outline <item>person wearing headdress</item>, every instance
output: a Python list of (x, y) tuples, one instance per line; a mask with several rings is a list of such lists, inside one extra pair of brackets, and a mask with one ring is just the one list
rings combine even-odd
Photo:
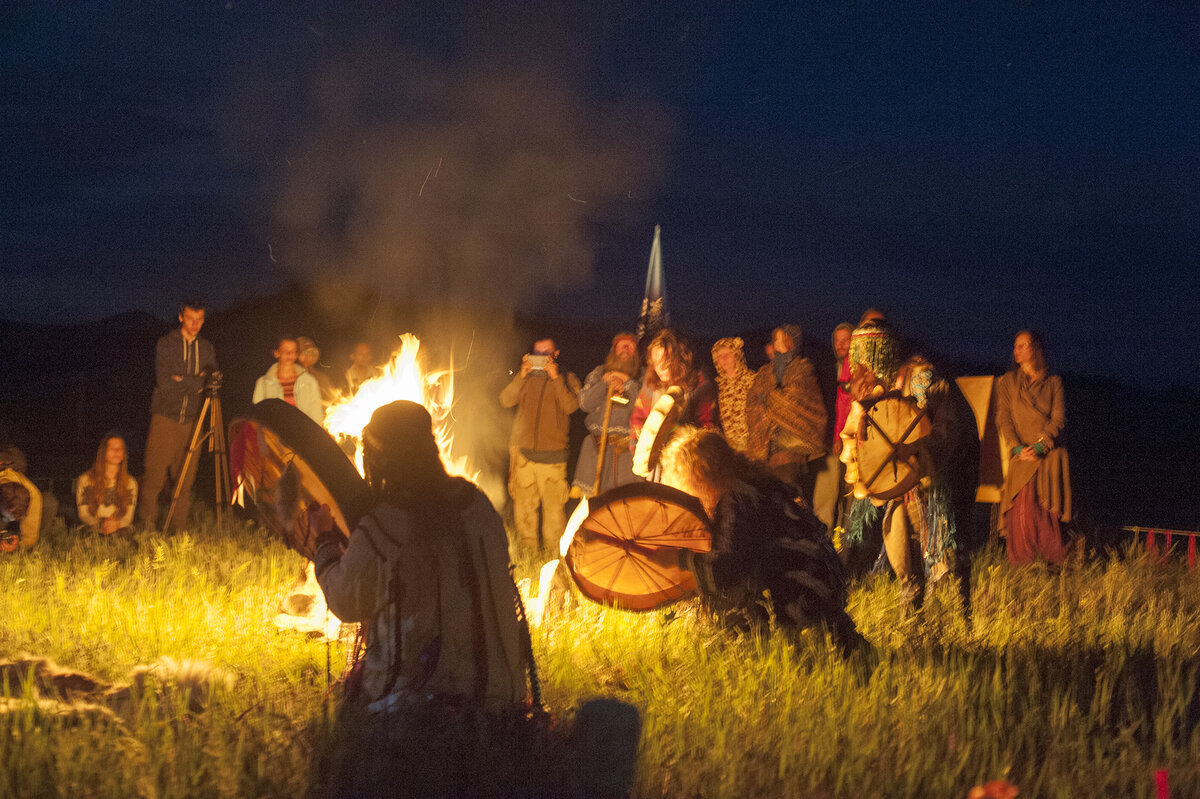
[(1014, 342), (1012, 369), (998, 380), (996, 390), (996, 424), (1006, 446), (1010, 447), (1010, 458), (1002, 492), (1000, 515), (1009, 561), (1017, 565), (1030, 564), (1039, 556), (1053, 564), (1061, 564), (1068, 556), (1060, 525), (1071, 520), (1071, 494), (1067, 453), (1060, 440), (1065, 421), (1065, 405), (1061, 378), (1048, 373), (1040, 337), (1028, 330), (1018, 332)]
[[(899, 359), (895, 340), (888, 328), (881, 323), (868, 320), (854, 329), (847, 358), (849, 362), (847, 392), (851, 400), (851, 407), (841, 433), (840, 459), (847, 467), (844, 471), (845, 481), (853, 486), (857, 480), (856, 463), (852, 449), (854, 429), (848, 429), (848, 420), (853, 415), (857, 425), (862, 406), (855, 408), (855, 402), (879, 394), (894, 383), (899, 367)], [(882, 519), (882, 503), (877, 503), (866, 497), (851, 497), (846, 513), (844, 529), (835, 530), (834, 543), (851, 577), (867, 572), (883, 552)]]
[(348, 686), (329, 762), (322, 765), (318, 796), (476, 795), (483, 785), (472, 780), (502, 777), (482, 773), (494, 749), (505, 746), (503, 721), (529, 706), (532, 657), (527, 629), (512, 575), (504, 524), (486, 497), (472, 482), (448, 475), (440, 459), (429, 413), (418, 403), (401, 400), (377, 408), (362, 434), (366, 479), (379, 499), (346, 539), (335, 527), (328, 505), (309, 511), (309, 527), (316, 535), (315, 574), (331, 610), (341, 621), (366, 623), (364, 660)]
[(873, 542), (882, 538), (886, 558), (901, 584), (906, 601), (915, 608), (922, 606), (927, 579), (938, 579), (951, 570), (958, 579), (965, 612), (969, 614), (969, 553), (975, 544), (969, 518), (978, 481), (978, 440), (971, 410), (954, 383), (938, 375), (930, 362), (918, 354), (901, 363), (890, 328), (881, 322), (868, 321), (854, 331), (849, 356), (854, 367), (850, 391), (855, 400), (844, 428), (842, 460), (847, 464), (846, 481), (854, 484), (862, 479), (856, 464), (857, 438), (865, 433), (862, 401), (883, 396), (889, 389), (898, 396), (911, 399), (930, 421), (930, 433), (916, 443), (921, 480), (899, 497), (882, 501), (868, 496), (855, 499), (848, 515), (844, 553), (853, 561), (855, 549), (870, 554)]
[(744, 453), (749, 445), (749, 431), (746, 419), (746, 406), (747, 396), (756, 375), (746, 365), (743, 340), (739, 337), (727, 337), (716, 340), (711, 350), (718, 390), (717, 413), (719, 421), (718, 426), (733, 449)]
[[(630, 418), (640, 387), (640, 359), (638, 355), (636, 337), (623, 331), (614, 336), (606, 360), (587, 375), (579, 395), (579, 406), (587, 415), (585, 421), (588, 433), (581, 446), (572, 484), (580, 496), (590, 497), (597, 493), (638, 480), (632, 469), (632, 454), (630, 450)], [(599, 481), (596, 474), (602, 437), (606, 443)]]
[(816, 469), (812, 462), (821, 459), (827, 450), (826, 437), (827, 412), (822, 400), (814, 366), (801, 352), (802, 334), (799, 325), (785, 324), (774, 329), (772, 336), (773, 358), (758, 370), (747, 396), (746, 412), (749, 435), (747, 453), (752, 459), (764, 462), (777, 477), (797, 487), (805, 501), (811, 503)]

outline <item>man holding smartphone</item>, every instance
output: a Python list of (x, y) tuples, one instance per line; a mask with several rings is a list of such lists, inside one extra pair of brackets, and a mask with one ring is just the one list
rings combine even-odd
[[(513, 502), (515, 523), (522, 548), (533, 552), (556, 545), (564, 530), (566, 522), (564, 508), (568, 498), (567, 475), (569, 416), (579, 408), (580, 380), (573, 374), (560, 372), (557, 360), (559, 353), (553, 338), (535, 340), (532, 352), (523, 356), (520, 369), (498, 396), (503, 407), (516, 409), (510, 441), (509, 491)], [(540, 538), (539, 533), (539, 508), (541, 513)]]

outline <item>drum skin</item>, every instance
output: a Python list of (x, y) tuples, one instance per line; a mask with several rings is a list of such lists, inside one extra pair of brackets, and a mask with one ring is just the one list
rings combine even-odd
[(638, 477), (649, 478), (657, 467), (663, 449), (678, 425), (682, 409), (682, 390), (672, 385), (655, 403), (639, 435), (634, 453), (632, 470)]
[(329, 505), (337, 529), (346, 536), (372, 506), (375, 499), (368, 485), (358, 473), (353, 464), (328, 433), (296, 408), (281, 400), (269, 399), (253, 405), (247, 418), (235, 419), (229, 426), (229, 448), (231, 472), (243, 496), (256, 504), (262, 523), (299, 553), (312, 559), (312, 535), (307, 529), (307, 507), (313, 503)]
[(912, 397), (900, 396), (897, 391), (854, 404), (860, 407), (852, 409), (846, 432), (852, 436), (852, 447), (847, 446), (843, 452), (852, 457), (858, 467), (854, 491), (856, 498), (870, 497), (882, 501), (898, 498), (918, 484), (924, 475), (921, 441), (930, 434), (931, 424), (928, 416)]

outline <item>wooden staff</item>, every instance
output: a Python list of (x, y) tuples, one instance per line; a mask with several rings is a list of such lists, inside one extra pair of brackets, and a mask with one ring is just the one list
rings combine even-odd
[(609, 422), (613, 403), (627, 404), (628, 400), (616, 392), (610, 383), (607, 394), (600, 436), (595, 478), (593, 486), (592, 497), (598, 493), (601, 481), (607, 443)]

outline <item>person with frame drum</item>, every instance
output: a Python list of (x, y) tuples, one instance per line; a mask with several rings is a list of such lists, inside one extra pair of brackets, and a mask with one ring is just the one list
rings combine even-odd
[[(885, 557), (900, 581), (907, 606), (918, 610), (923, 603), (927, 581), (952, 573), (957, 577), (965, 614), (969, 614), (969, 553), (973, 545), (970, 517), (978, 475), (978, 442), (970, 409), (952, 381), (939, 376), (927, 358), (917, 355), (900, 364), (895, 340), (886, 324), (869, 320), (853, 332), (850, 354), (853, 373), (850, 390), (855, 400), (842, 433), (842, 461), (847, 464), (846, 481), (855, 485), (855, 500), (847, 517), (847, 541), (861, 545), (874, 532), (874, 541), (882, 540)], [(895, 479), (875, 480), (879, 475)]]

